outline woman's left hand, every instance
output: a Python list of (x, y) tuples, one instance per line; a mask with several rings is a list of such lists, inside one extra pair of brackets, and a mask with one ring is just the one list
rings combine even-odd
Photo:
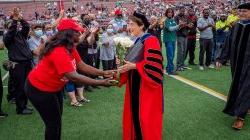
[(135, 69), (136, 69), (136, 64), (134, 63), (128, 62), (130, 61), (125, 61), (125, 65), (122, 66), (118, 68), (118, 70), (120, 73), (124, 73), (130, 70)]

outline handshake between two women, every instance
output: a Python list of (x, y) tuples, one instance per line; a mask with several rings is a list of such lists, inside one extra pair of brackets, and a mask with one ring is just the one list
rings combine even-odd
[(103, 77), (105, 78), (103, 82), (105, 83), (104, 86), (118, 86), (120, 81), (120, 74), (125, 73), (133, 69), (136, 69), (136, 64), (132, 63), (128, 61), (123, 61), (125, 62), (124, 65), (120, 66), (120, 60), (118, 59), (116, 59), (116, 63), (118, 67), (119, 66), (117, 70), (110, 70), (104, 71), (104, 73)]

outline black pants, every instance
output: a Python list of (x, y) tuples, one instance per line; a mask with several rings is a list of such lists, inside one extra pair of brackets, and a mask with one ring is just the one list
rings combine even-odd
[(15, 86), (14, 85), (13, 74), (9, 74), (8, 81), (8, 89), (7, 100), (9, 101), (15, 98)]
[(31, 65), (31, 61), (21, 61), (23, 62), (18, 62), (18, 64), (16, 64), (14, 69), (12, 69), (9, 71), (13, 81), (14, 94), (16, 101), (16, 111), (18, 112), (22, 112), (27, 106), (27, 102), (28, 100), (25, 94), (24, 89), (24, 85), (27, 77), (32, 68)]
[(1, 111), (2, 107), (1, 109), (2, 102), (3, 94), (3, 86), (1, 74), (1, 68), (0, 71), (0, 113), (2, 110)]
[(99, 47), (96, 55), (96, 64), (95, 68), (99, 69), (100, 67), (100, 60), (101, 62), (100, 57), (100, 49)]
[(27, 80), (25, 86), (25, 91), (28, 98), (35, 108), (39, 113), (45, 125), (45, 140), (60, 140), (61, 138), (61, 126), (62, 118), (63, 102), (61, 90), (60, 92), (53, 93), (43, 92), (36, 88)]
[(111, 70), (115, 69), (114, 62), (114, 60), (102, 60), (103, 71), (104, 70)]
[(204, 55), (206, 52), (206, 60), (205, 65), (208, 66), (211, 64), (212, 46), (213, 48), (213, 39), (200, 39), (200, 46), (199, 61), (199, 65), (202, 66), (204, 65)]
[(140, 108), (139, 109), (140, 97), (140, 88), (141, 78), (139, 74), (136, 70), (132, 70), (134, 71), (131, 71), (130, 76), (132, 77), (130, 85), (131, 87), (131, 99), (132, 115), (133, 123), (135, 131), (136, 140), (142, 140), (142, 134), (141, 129), (139, 116), (139, 112)]
[(97, 62), (98, 53), (94, 53), (96, 54), (87, 54), (86, 58), (85, 58), (84, 62), (89, 65), (94, 67), (98, 66), (97, 65), (96, 66)]
[[(99, 65), (99, 62), (97, 61), (98, 55), (98, 53), (94, 53), (96, 54), (87, 54), (85, 61), (85, 63), (89, 65), (98, 69)], [(97, 76), (88, 76), (92, 78), (97, 78)]]
[(187, 44), (187, 51), (186, 58), (189, 53), (189, 63), (194, 63), (195, 55), (196, 40), (196, 38), (192, 39), (188, 39)]

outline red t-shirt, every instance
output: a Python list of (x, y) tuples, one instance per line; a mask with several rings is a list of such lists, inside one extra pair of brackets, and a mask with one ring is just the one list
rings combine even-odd
[(81, 59), (76, 49), (77, 48), (73, 48), (71, 53), (64, 47), (58, 46), (60, 47), (57, 47), (50, 53), (48, 55), (43, 57), (38, 64), (30, 73), (28, 77), (29, 80), (32, 85), (38, 89), (42, 91), (49, 92), (57, 92), (61, 90), (68, 81), (66, 77), (64, 75), (65, 73), (72, 72), (76, 70), (76, 64), (80, 62), (82, 60)]

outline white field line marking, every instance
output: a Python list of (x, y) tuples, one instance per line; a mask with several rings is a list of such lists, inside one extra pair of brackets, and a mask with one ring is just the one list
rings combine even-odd
[[(200, 90), (206, 93), (215, 97), (224, 101), (227, 101), (227, 96), (224, 95), (205, 86), (199, 84), (187, 79), (180, 76), (167, 75), (188, 85)], [(164, 74), (168, 75), (166, 73)]]
[(9, 73), (8, 71), (3, 77), (2, 80), (3, 81), (8, 77)]

